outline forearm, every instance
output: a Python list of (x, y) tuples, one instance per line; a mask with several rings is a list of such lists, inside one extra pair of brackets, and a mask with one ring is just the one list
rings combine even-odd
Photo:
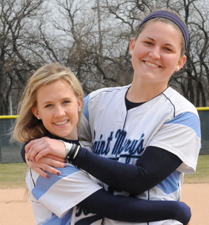
[(72, 163), (78, 167), (86, 171), (98, 179), (107, 184), (115, 189), (126, 191), (132, 194), (136, 195), (142, 193), (147, 190), (158, 184), (178, 168), (182, 161), (176, 156), (164, 150), (156, 148), (148, 148), (145, 152), (143, 156), (137, 161), (137, 165), (133, 165), (122, 163), (116, 161), (101, 157), (90, 152), (82, 148), (79, 153), (73, 161), (72, 159)]
[(140, 200), (136, 198), (127, 197), (121, 196), (114, 196), (110, 194), (103, 190), (99, 190), (81, 202), (78, 206), (82, 208), (98, 215), (104, 217), (118, 221), (131, 222), (149, 222), (163, 220), (172, 219), (177, 220), (186, 225), (190, 219), (191, 215), (190, 208), (185, 204), (181, 202), (171, 201), (154, 201)]
[[(76, 166), (86, 171), (98, 179), (107, 184), (113, 188), (122, 191), (126, 191), (134, 195), (137, 195), (153, 187), (162, 181), (166, 178), (178, 168), (182, 162), (178, 157), (171, 153), (165, 150), (155, 147), (147, 147), (143, 155), (136, 161), (136, 165), (122, 163), (106, 158), (96, 155), (83, 148), (76, 152), (76, 158), (74, 155), (69, 161)], [(39, 155), (44, 155), (43, 152), (53, 154), (57, 152), (61, 152), (60, 147), (64, 148), (64, 144), (61, 142), (56, 140), (52, 140), (48, 138), (43, 138), (40, 140), (35, 140), (29, 143), (26, 147), (30, 148), (31, 144), (35, 150), (32, 154), (35, 158), (36, 152), (40, 152)], [(57, 170), (53, 172), (51, 168), (47, 166), (47, 168), (40, 167), (40, 168), (52, 173), (56, 174)], [(52, 165), (53, 164), (46, 163), (49, 165), (60, 167), (57, 163)], [(39, 173), (40, 175), (44, 175), (46, 178), (46, 174)], [(62, 149), (63, 154), (65, 154), (65, 150)], [(44, 151), (41, 151), (43, 147), (44, 147)], [(45, 143), (47, 140), (48, 144)]]

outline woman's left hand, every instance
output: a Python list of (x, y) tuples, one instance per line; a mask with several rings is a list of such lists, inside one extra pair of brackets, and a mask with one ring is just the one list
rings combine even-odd
[(25, 155), (27, 165), (36, 172), (40, 175), (46, 178), (50, 178), (50, 176), (47, 172), (57, 175), (60, 175), (60, 171), (53, 167), (55, 167), (63, 168), (65, 165), (65, 164), (64, 160), (58, 157), (50, 155), (47, 155), (43, 157), (37, 162), (33, 162), (29, 160), (27, 153)]

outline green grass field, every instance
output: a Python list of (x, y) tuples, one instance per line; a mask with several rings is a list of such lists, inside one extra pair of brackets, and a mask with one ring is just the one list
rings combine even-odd
[(186, 174), (185, 177), (184, 183), (209, 183), (209, 155), (200, 155), (198, 161), (196, 172), (195, 174)]
[[(26, 164), (22, 163), (13, 163), (9, 164), (0, 164), (0, 189), (11, 188), (19, 188), (26, 187), (25, 184), (25, 176), (28, 170), (28, 168)], [(185, 177), (184, 183), (209, 183), (209, 155), (200, 155), (199, 158), (196, 173), (191, 175), (186, 174)]]
[(0, 189), (7, 188), (19, 188), (26, 187), (25, 182), (25, 177), (28, 170), (28, 168), (26, 164), (22, 163), (10, 163), (6, 164), (0, 164)]

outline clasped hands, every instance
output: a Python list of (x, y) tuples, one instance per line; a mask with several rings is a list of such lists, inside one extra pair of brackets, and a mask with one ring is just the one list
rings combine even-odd
[(62, 168), (66, 165), (65, 161), (66, 153), (65, 146), (63, 142), (59, 140), (51, 139), (47, 137), (41, 137), (43, 138), (36, 139), (29, 142), (25, 147), (25, 157), (27, 165), (32, 169), (42, 176), (49, 179), (50, 175), (45, 171), (49, 171), (48, 172), (56, 175), (60, 175), (60, 171), (55, 168), (56, 167)]

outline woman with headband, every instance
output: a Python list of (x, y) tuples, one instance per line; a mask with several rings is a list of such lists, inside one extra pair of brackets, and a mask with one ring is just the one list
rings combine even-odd
[[(184, 66), (186, 60), (185, 51), (189, 41), (187, 27), (178, 15), (171, 11), (165, 10), (158, 10), (148, 15), (139, 26), (136, 37), (131, 40), (129, 48), (134, 72), (132, 84), (122, 87), (100, 89), (88, 95), (85, 99), (84, 114), (81, 122), (79, 134), (81, 141), (92, 143), (93, 149), (93, 154), (84, 148), (65, 144), (55, 140), (43, 138), (32, 141), (25, 147), (28, 159), (35, 161), (31, 167), (45, 177), (46, 175), (38, 161), (41, 157), (50, 153), (66, 159), (77, 167), (86, 171), (103, 182), (105, 188), (115, 194), (131, 196), (146, 200), (180, 200), (184, 173), (195, 173), (200, 147), (200, 122), (196, 108), (186, 99), (168, 85), (170, 77)], [(183, 223), (173, 220), (165, 220), (167, 221), (150, 222), (149, 225), (162, 225), (166, 224), (179, 225)], [(103, 224), (134, 224), (132, 223), (124, 223), (105, 219)], [(51, 160), (53, 166), (63, 166), (61, 163)], [(51, 167), (48, 172), (56, 173), (56, 169)], [(143, 225), (149, 223), (133, 223)]]

